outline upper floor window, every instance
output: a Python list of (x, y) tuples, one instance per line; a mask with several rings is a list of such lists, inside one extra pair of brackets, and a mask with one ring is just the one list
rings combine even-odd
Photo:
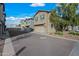
[(35, 17), (35, 21), (38, 21), (38, 17)]
[(40, 15), (40, 18), (41, 20), (45, 18), (44, 14)]

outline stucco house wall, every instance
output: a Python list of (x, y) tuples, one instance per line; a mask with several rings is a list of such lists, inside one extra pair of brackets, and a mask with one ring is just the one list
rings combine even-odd
[[(36, 15), (34, 17), (34, 27), (35, 31), (41, 32), (42, 31), (44, 33), (43, 31), (45, 31), (45, 33), (51, 33), (53, 28), (51, 28), (51, 24), (49, 18), (50, 20), (50, 13), (47, 11), (38, 11)], [(44, 16), (44, 19), (41, 19), (41, 16)], [(39, 29), (42, 28), (44, 29)]]

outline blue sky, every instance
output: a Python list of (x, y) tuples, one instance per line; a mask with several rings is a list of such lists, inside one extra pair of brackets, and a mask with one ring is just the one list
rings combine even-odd
[(50, 11), (56, 7), (56, 4), (54, 3), (5, 3), (5, 7), (6, 17), (6, 25), (9, 26), (11, 24), (19, 24), (19, 22), (21, 19), (33, 17), (35, 13), (39, 10), (45, 10)]

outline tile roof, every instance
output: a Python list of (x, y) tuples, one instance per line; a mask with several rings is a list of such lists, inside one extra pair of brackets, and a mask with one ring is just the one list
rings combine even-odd
[(42, 12), (50, 13), (50, 11), (42, 10), (38, 10), (40, 11), (37, 11), (35, 15), (34, 14), (34, 18), (39, 12)]

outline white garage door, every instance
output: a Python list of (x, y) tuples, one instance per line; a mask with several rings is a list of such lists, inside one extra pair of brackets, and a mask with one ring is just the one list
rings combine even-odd
[(35, 26), (35, 32), (42, 33), (46, 33), (45, 27), (43, 26)]

